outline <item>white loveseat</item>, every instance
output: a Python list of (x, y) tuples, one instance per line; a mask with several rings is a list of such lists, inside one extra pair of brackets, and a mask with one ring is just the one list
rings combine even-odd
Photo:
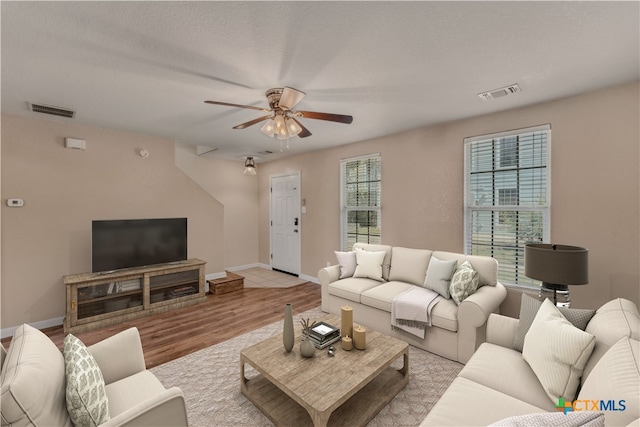
[[(62, 353), (46, 335), (37, 329), (25, 324), (16, 329), (7, 353), (2, 347), (1, 394), (1, 416), (2, 426), (41, 426), (72, 427), (73, 423), (67, 410), (66, 391), (65, 360)], [(154, 427), (188, 426), (186, 407), (183, 394), (178, 387), (166, 389), (154, 375), (146, 369), (139, 333), (136, 328), (129, 328), (88, 348), (104, 377), (110, 419), (101, 425), (106, 426), (143, 426)]]
[[(616, 298), (600, 307), (586, 325), (584, 332), (595, 338), (592, 352), (588, 354), (583, 371), (577, 363), (570, 368), (580, 379), (577, 391), (566, 391), (570, 395), (562, 396), (566, 405), (558, 411), (559, 401), (551, 398), (537, 376), (545, 373), (533, 369), (525, 358), (525, 353), (548, 353), (549, 357), (567, 362), (567, 351), (575, 342), (555, 333), (560, 330), (556, 322), (547, 324), (549, 329), (543, 331), (544, 345), (529, 342), (533, 347), (527, 349), (530, 331), (526, 332), (523, 352), (514, 349), (515, 338), (521, 327), (519, 319), (493, 314), (489, 318), (487, 326), (487, 342), (483, 343), (429, 413), (420, 426), (484, 426), (492, 424), (512, 426), (521, 425), (552, 425), (556, 426), (583, 425), (587, 420), (571, 419), (598, 413), (604, 415), (604, 426), (640, 426), (640, 316), (637, 308), (631, 301)], [(566, 381), (566, 377), (558, 369), (548, 379)], [(560, 351), (551, 350), (560, 343)], [(572, 408), (564, 413), (563, 408)]]
[[(382, 275), (381, 280), (359, 277), (346, 277), (341, 279), (341, 265), (335, 265), (321, 269), (318, 274), (322, 289), (322, 311), (340, 316), (342, 306), (348, 305), (352, 307), (355, 322), (403, 340), (415, 346), (465, 364), (481, 343), (485, 341), (485, 330), (486, 322), (490, 314), (498, 311), (500, 305), (506, 296), (506, 288), (497, 280), (498, 264), (494, 258), (429, 250), (356, 243), (353, 249), (374, 252), (385, 252), (382, 267)], [(413, 286), (423, 287), (432, 256), (444, 261), (457, 260), (457, 266), (467, 260), (478, 273), (480, 287), (471, 295), (458, 304), (451, 299), (444, 298), (435, 305), (431, 313), (432, 326), (427, 328), (424, 339), (392, 327), (391, 322), (392, 301), (395, 296)]]

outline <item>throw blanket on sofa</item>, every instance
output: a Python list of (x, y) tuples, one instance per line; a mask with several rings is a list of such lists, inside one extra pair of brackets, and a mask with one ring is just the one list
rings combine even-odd
[(442, 297), (437, 293), (429, 289), (416, 286), (412, 286), (411, 288), (395, 296), (392, 301), (391, 314), (391, 324), (392, 328), (398, 328), (424, 339), (426, 332), (426, 327), (431, 325), (431, 310)]

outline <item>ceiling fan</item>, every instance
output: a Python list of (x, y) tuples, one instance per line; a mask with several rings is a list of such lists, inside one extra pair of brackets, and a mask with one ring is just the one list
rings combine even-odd
[(267, 90), (265, 94), (269, 104), (269, 108), (264, 108), (253, 106), (206, 100), (205, 103), (219, 105), (250, 109), (262, 111), (269, 114), (238, 125), (233, 127), (233, 129), (243, 129), (263, 121), (267, 121), (261, 128), (262, 132), (271, 137), (275, 136), (279, 139), (287, 139), (293, 136), (304, 138), (312, 135), (310, 131), (300, 123), (299, 118), (305, 118), (322, 120), (348, 124), (352, 123), (353, 117), (349, 115), (327, 113), (308, 111), (294, 111), (293, 109), (304, 97), (306, 93), (290, 87), (272, 88)]

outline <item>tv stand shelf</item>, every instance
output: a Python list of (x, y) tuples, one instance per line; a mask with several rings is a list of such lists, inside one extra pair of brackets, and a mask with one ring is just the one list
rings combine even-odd
[(204, 288), (205, 262), (196, 258), (183, 261), (104, 272), (74, 274), (64, 276), (63, 280), (66, 287), (66, 315), (64, 323), (64, 333), (74, 333), (87, 331), (97, 328), (117, 324), (134, 319), (181, 308), (206, 301)]

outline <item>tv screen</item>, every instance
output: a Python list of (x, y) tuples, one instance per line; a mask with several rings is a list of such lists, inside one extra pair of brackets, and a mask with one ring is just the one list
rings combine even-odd
[(164, 219), (92, 220), (92, 272), (99, 272), (185, 260), (187, 259), (187, 218), (168, 218)]

